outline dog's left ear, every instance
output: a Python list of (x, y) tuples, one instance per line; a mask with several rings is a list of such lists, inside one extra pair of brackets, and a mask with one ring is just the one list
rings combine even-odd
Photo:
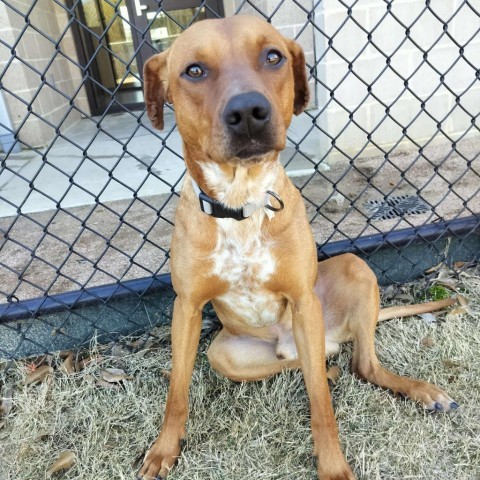
[(298, 43), (292, 40), (288, 40), (288, 46), (292, 59), (292, 65), (294, 77), (294, 89), (295, 93), (294, 100), (294, 112), (296, 116), (303, 112), (309, 103), (310, 93), (307, 78), (306, 71), (305, 56), (303, 50)]
[(148, 116), (150, 119), (154, 128), (161, 130), (164, 128), (163, 109), (165, 100), (169, 101), (167, 62), (168, 62), (169, 50), (166, 50), (149, 58), (145, 64), (143, 69), (144, 91), (144, 99), (146, 106)]

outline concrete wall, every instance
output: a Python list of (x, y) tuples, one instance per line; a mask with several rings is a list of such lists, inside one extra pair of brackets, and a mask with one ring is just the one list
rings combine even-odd
[[(417, 142), (426, 142), (436, 134), (438, 124), (447, 135), (457, 138), (471, 127), (472, 117), (480, 113), (480, 82), (476, 77), (476, 70), (480, 69), (480, 21), (479, 17), (466, 6), (451, 18), (464, 1), (458, 0), (436, 0), (431, 2), (429, 12), (423, 0), (395, 0), (389, 13), (386, 2), (375, 0), (361, 0), (352, 7), (350, 17), (345, 6), (337, 0), (324, 0), (318, 4), (313, 19), (319, 30), (307, 25), (306, 14), (299, 5), (287, 0), (275, 11), (280, 2), (276, 0), (259, 0), (253, 4), (272, 18), (272, 23), (287, 37), (296, 38), (305, 50), (308, 64), (312, 65), (314, 57), (318, 59), (316, 74), (321, 83), (312, 84), (315, 102), (310, 107), (319, 111), (327, 107), (316, 120), (317, 127), (307, 138), (307, 151), (317, 150), (316, 157), (320, 158), (328, 152), (329, 160), (344, 157), (341, 152), (351, 156), (363, 149), (362, 156), (383, 154), (374, 144), (388, 150), (401, 140), (400, 149), (418, 148), (401, 133), (406, 128), (407, 135)], [(312, 123), (310, 119), (294, 121), (294, 137), (299, 140)], [(239, 10), (243, 13), (260, 15), (252, 6), (246, 4)], [(313, 9), (312, 2), (303, 0), (298, 4), (309, 10)], [(335, 137), (335, 145), (332, 150), (331, 137)], [(373, 132), (369, 141), (365, 132)], [(463, 45), (463, 59), (458, 56)], [(437, 139), (445, 141), (447, 137), (440, 135)], [(387, 107), (390, 118), (384, 119)], [(388, 67), (386, 56), (392, 56)], [(444, 84), (440, 84), (440, 76), (444, 76)], [(480, 4), (475, 2), (476, 9), (480, 11)]]
[[(55, 127), (49, 126), (46, 122), (59, 126), (69, 107), (69, 100), (47, 85), (42, 83), (42, 77), (61, 92), (68, 96), (73, 96), (81, 84), (82, 78), (81, 71), (64, 56), (77, 59), (71, 29), (63, 36), (63, 32), (69, 21), (66, 10), (50, 0), (38, 0), (31, 12), (32, 2), (28, 0), (17, 0), (13, 3), (20, 14), (0, 2), (0, 34), (6, 43), (14, 49), (17, 58), (11, 59), (11, 49), (0, 45), (0, 73), (8, 66), (2, 79), (4, 87), (13, 92), (24, 101), (32, 104), (32, 110), (37, 116), (29, 112), (26, 104), (4, 90), (4, 96), (14, 129), (23, 124), (20, 131), (20, 139), (32, 146), (41, 146), (47, 144), (55, 136)], [(72, 111), (61, 125), (62, 132), (79, 120), (81, 116), (77, 111)], [(74, 103), (88, 114), (88, 105), (85, 92), (82, 88)], [(53, 43), (36, 31), (42, 31), (53, 39)], [(56, 51), (55, 42), (59, 42), (61, 53)], [(25, 29), (26, 23), (24, 16), (28, 14), (29, 24)], [(32, 65), (40, 74), (28, 66)]]
[[(480, 109), (480, 83), (476, 75), (480, 65), (480, 18), (465, 5), (451, 18), (463, 2), (459, 0), (431, 1), (429, 11), (422, 0), (396, 0), (388, 13), (386, 3), (375, 0), (363, 0), (355, 4), (349, 18), (346, 8), (336, 0), (324, 0), (316, 14), (317, 21), (323, 25), (326, 36), (316, 35), (317, 57), (322, 59), (318, 71), (328, 90), (318, 85), (318, 95), (329, 103), (326, 121), (329, 134), (337, 136), (349, 121), (349, 112), (353, 112), (352, 118), (358, 125), (351, 123), (335, 142), (338, 149), (353, 154), (367, 142), (367, 136), (363, 130), (373, 132), (370, 140), (387, 149), (403, 138), (402, 129), (415, 141), (422, 143), (435, 136), (438, 126), (455, 140), (471, 127), (472, 116), (478, 116)], [(379, 150), (371, 143), (363, 154), (379, 154)], [(413, 146), (412, 142), (405, 139), (404, 146)], [(390, 118), (384, 119), (388, 107)], [(447, 139), (442, 134), (437, 139)], [(390, 66), (386, 61), (391, 55)], [(368, 31), (372, 42), (368, 43)], [(334, 98), (329, 98), (332, 90)], [(475, 2), (478, 11), (480, 4)], [(462, 48), (464, 58), (460, 57)]]

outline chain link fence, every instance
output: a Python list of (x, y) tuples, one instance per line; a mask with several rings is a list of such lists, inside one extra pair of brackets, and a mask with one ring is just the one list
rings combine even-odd
[[(321, 258), (349, 251), (365, 257), (383, 284), (401, 284), (422, 274), (426, 269), (442, 261), (464, 266), (478, 260), (480, 212), (480, 3), (472, 1), (270, 0), (249, 1), (127, 0), (0, 0), (0, 162), (0, 357), (12, 358), (63, 349), (88, 342), (95, 333), (108, 339), (138, 331), (152, 331), (156, 324), (170, 321), (173, 293), (170, 283), (168, 257), (174, 212), (185, 171), (180, 140), (171, 109), (168, 105), (165, 131), (154, 131), (146, 117), (141, 88), (143, 63), (152, 53), (165, 49), (192, 21), (239, 13), (261, 16), (302, 45), (306, 54), (312, 97), (308, 110), (293, 121), (281, 160), (304, 198)], [(207, 308), (204, 315), (213, 319), (215, 314)]]

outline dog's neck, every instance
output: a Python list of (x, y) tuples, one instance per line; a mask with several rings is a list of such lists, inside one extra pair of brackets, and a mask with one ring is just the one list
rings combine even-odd
[(248, 204), (260, 204), (264, 201), (266, 192), (270, 190), (275, 190), (275, 183), (282, 168), (278, 161), (278, 155), (273, 155), (258, 162), (248, 162), (234, 165), (216, 162), (208, 159), (197, 160), (190, 166), (187, 160), (187, 165), (189, 173), (202, 190), (209, 196), (231, 209), (238, 209)]

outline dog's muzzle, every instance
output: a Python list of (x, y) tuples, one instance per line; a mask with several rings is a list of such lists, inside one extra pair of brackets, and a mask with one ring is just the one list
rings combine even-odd
[(230, 145), (236, 156), (241, 158), (245, 158), (257, 155), (263, 155), (272, 149), (271, 132), (269, 127), (272, 114), (272, 108), (270, 103), (264, 95), (258, 92), (248, 92), (233, 96), (227, 103), (223, 112), (223, 119), (225, 126), (230, 138)]

